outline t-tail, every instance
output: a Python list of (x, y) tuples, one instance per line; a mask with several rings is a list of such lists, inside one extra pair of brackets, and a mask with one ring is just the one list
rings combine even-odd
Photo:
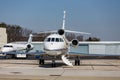
[(66, 11), (64, 9), (64, 13), (63, 11), (64, 15), (63, 16), (63, 21), (62, 28), (58, 30), (58, 34), (61, 35), (65, 35), (66, 31), (68, 33), (74, 33), (83, 34), (87, 34), (88, 35), (92, 33), (81, 32), (77, 31), (67, 30), (65, 28), (65, 24), (66, 20), (65, 22), (66, 16)]
[(34, 48), (34, 46), (32, 44), (32, 39), (33, 35), (31, 34), (30, 33), (29, 37), (26, 47), (26, 52), (28, 52)]

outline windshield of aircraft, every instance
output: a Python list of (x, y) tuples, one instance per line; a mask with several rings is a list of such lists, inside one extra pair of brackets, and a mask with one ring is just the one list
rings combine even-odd
[(14, 47), (11, 45), (4, 45), (4, 47)]
[(49, 42), (63, 42), (63, 39), (61, 38), (47, 38), (46, 41)]

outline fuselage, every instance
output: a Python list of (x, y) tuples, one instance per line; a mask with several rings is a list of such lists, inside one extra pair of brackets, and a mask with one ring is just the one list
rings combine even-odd
[(13, 43), (9, 43), (5, 45), (1, 48), (2, 53), (3, 52), (10, 52), (19, 50), (23, 50), (26, 49), (26, 45), (24, 44), (17, 44)]
[(30, 44), (23, 44), (13, 43), (9, 43), (5, 45), (1, 48), (1, 52), (3, 53), (10, 52), (22, 51), (26, 50), (25, 51), (29, 48), (29, 50), (28, 51), (33, 49), (34, 46)]
[(58, 34), (52, 34), (50, 35), (45, 39), (44, 44), (44, 49), (46, 54), (54, 56), (65, 54), (68, 50), (68, 46), (66, 41), (65, 40), (64, 36), (62, 36)]

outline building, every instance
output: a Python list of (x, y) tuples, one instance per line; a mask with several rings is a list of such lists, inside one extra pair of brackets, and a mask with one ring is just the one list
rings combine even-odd
[(2, 27), (0, 27), (0, 48), (5, 44), (7, 43), (7, 37), (6, 28)]

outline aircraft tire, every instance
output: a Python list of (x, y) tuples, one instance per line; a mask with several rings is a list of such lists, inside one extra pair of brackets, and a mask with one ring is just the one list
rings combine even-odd
[(44, 64), (44, 59), (39, 59), (39, 65), (42, 64)]
[(41, 62), (42, 62), (43, 65), (44, 63), (44, 59), (43, 58)]
[(79, 65), (78, 66), (80, 65), (80, 60), (79, 59), (75, 59), (75, 66)]
[(56, 67), (56, 64), (54, 58), (52, 61), (52, 67)]

